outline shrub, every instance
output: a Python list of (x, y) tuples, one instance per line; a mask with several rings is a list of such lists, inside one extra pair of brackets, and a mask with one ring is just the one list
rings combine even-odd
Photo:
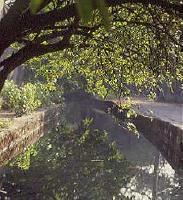
[(63, 98), (63, 88), (59, 86), (59, 87), (50, 88), (47, 84), (38, 83), (34, 84), (36, 85), (37, 91), (38, 99), (40, 99), (42, 106), (48, 106), (54, 104), (59, 104), (63, 103), (64, 99)]
[(0, 119), (0, 131), (9, 127), (11, 123), (11, 120), (10, 119), (6, 120), (8, 119)]
[(20, 89), (21, 91), (20, 98), (18, 102), (15, 106), (15, 111), (18, 116), (21, 116), (22, 114), (26, 114), (31, 112), (35, 110), (41, 106), (41, 102), (38, 97), (36, 85), (35, 85), (31, 83), (27, 83)]
[(21, 96), (21, 92), (17, 85), (12, 81), (6, 81), (2, 91), (1, 93), (3, 100), (2, 107), (13, 111), (17, 104), (18, 104), (21, 97), (19, 96)]
[(10, 111), (15, 111), (16, 115), (19, 116), (24, 115), (22, 114), (27, 114), (37, 109), (42, 106), (48, 106), (55, 103), (59, 103), (64, 99), (60, 98), (62, 97), (62, 90), (60, 89), (52, 91), (51, 92), (47, 86), (47, 85), (40, 83), (34, 83), (36, 84), (31, 83), (27, 83), (22, 86), (22, 87), (18, 88), (18, 86), (12, 81), (6, 81), (6, 82), (2, 91), (3, 107), (4, 108), (12, 110)]
[(41, 105), (44, 106), (48, 106), (52, 103), (51, 100), (51, 92), (47, 87), (45, 84), (40, 83), (36, 83), (35, 86), (36, 86), (37, 94), (38, 99), (41, 101)]

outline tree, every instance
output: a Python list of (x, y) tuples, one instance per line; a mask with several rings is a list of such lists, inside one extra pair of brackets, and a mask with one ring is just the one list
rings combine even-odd
[[(80, 19), (77, 9), (76, 3), (74, 1), (62, 0), (53, 1), (45, 0), (40, 4), (36, 14), (31, 13), (30, 0), (17, 0), (13, 1), (7, 1), (9, 8), (7, 12), (0, 22), (0, 56), (1, 60), (0, 65), (0, 89), (1, 89), (9, 73), (17, 67), (32, 58), (51, 52), (72, 48), (76, 45), (78, 49), (87, 48), (89, 44), (87, 42), (89, 38), (93, 37), (92, 33), (100, 28), (102, 23), (101, 20), (107, 18), (104, 13), (99, 15), (95, 9), (98, 8), (97, 3), (99, 1), (92, 1), (92, 7), (93, 11), (91, 16), (93, 20), (83, 24)], [(181, 1), (157, 0), (106, 0), (106, 4), (108, 8), (112, 21), (119, 21), (128, 22), (136, 25), (149, 27), (156, 32), (157, 37), (159, 37), (159, 41), (166, 41), (166, 44), (172, 44), (171, 48), (176, 57), (182, 47), (180, 41), (180, 37), (182, 33), (183, 5)], [(157, 42), (154, 46), (159, 48), (165, 60), (169, 59), (163, 49), (170, 50), (166, 45), (162, 46), (162, 42)], [(14, 45), (19, 46), (12, 54), (5, 57), (5, 51)], [(81, 17), (83, 12), (86, 17), (86, 10), (82, 11), (85, 4), (80, 0), (78, 0), (78, 4), (81, 9), (80, 15)], [(125, 8), (127, 13), (126, 18), (121, 19), (117, 17)], [(129, 20), (130, 14), (134, 14), (133, 20)], [(75, 41), (78, 41), (72, 38), (79, 38), (79, 46)], [(176, 62), (176, 69), (180, 69), (178, 64)], [(144, 17), (143, 21), (141, 17)], [(150, 67), (154, 68), (154, 65)], [(153, 57), (149, 59), (154, 59)]]

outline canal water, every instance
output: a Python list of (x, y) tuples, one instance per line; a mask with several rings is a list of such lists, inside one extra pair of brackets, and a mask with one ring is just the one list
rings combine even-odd
[(181, 172), (176, 172), (156, 148), (146, 139), (141, 135), (130, 133), (121, 126), (119, 121), (107, 114), (97, 106), (85, 101), (68, 102), (65, 107), (65, 114), (56, 128), (48, 133), (35, 144), (0, 169), (0, 199), (19, 200), (117, 200), (183, 200), (183, 182)]

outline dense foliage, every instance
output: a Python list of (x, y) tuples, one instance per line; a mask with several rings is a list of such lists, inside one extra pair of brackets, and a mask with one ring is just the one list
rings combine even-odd
[(54, 91), (47, 87), (47, 85), (40, 83), (26, 83), (20, 87), (19, 87), (12, 81), (6, 81), (6, 82), (3, 89), (1, 93), (2, 99), (2, 107), (11, 111), (15, 111), (15, 112), (17, 116), (21, 116), (23, 114), (27, 114), (41, 107), (47, 106), (52, 104), (55, 103), (60, 103), (62, 102), (62, 98), (61, 96), (62, 92), (60, 90)]
[[(0, 55), (3, 59), (0, 63), (0, 88), (2, 86), (9, 73), (18, 66), (30, 59), (47, 53), (70, 48), (73, 55), (69, 58), (75, 63), (79, 62), (77, 66), (82, 68), (79, 72), (86, 77), (89, 89), (93, 87), (93, 85), (101, 88), (102, 97), (106, 95), (106, 88), (109, 88), (115, 92), (122, 93), (126, 90), (126, 85), (132, 82), (138, 86), (143, 85), (147, 88), (152, 88), (157, 81), (164, 79), (169, 82), (177, 78), (181, 79), (182, 63), (182, 55), (181, 51), (182, 47), (182, 5), (181, 1), (174, 1), (164, 0), (156, 1), (152, 0), (148, 1), (141, 0), (133, 1), (120, 1), (106, 0), (106, 5), (103, 0), (98, 1), (86, 0), (88, 1), (79, 0), (75, 2), (62, 0), (53, 1), (47, 0), (31, 0), (31, 6), (29, 0), (6, 1), (10, 8), (0, 23), (0, 29), (2, 33), (0, 39)], [(5, 50), (12, 45), (19, 47), (14, 52), (4, 57)], [(101, 25), (104, 24), (105, 30)], [(73, 58), (77, 58), (75, 62)]]
[[(182, 20), (153, 6), (145, 7), (141, 4), (137, 5), (125, 4), (127, 5), (113, 7), (108, 10), (111, 16), (110, 31), (100, 26), (101, 21), (101, 17), (98, 12), (94, 12), (92, 20), (88, 20), (86, 27), (81, 24), (79, 28), (87, 30), (85, 34), (77, 35), (73, 35), (70, 40), (72, 47), (66, 50), (59, 52), (47, 54), (41, 57), (35, 58), (30, 61), (28, 66), (32, 66), (35, 70), (38, 76), (43, 76), (52, 87), (56, 83), (66, 86), (66, 90), (75, 89), (83, 89), (89, 92), (102, 97), (109, 95), (114, 95), (117, 97), (126, 96), (130, 96), (130, 93), (144, 93), (151, 97), (155, 97), (155, 91), (161, 90), (161, 85), (165, 83), (171, 88), (172, 83), (178, 81), (183, 84), (183, 59), (181, 51), (182, 46), (181, 41), (181, 37), (182, 31), (180, 30), (183, 24)], [(90, 27), (98, 27), (93, 29)]]
[[(16, 184), (11, 187), (5, 188), (8, 197), (12, 197), (18, 199), (26, 198), (39, 199), (70, 199), (68, 200), (77, 199), (95, 199), (99, 200), (116, 198), (114, 199), (125, 199), (121, 193), (120, 195), (120, 190), (127, 182), (130, 175), (130, 165), (126, 160), (122, 154), (118, 151), (116, 146), (109, 141), (107, 133), (103, 131), (96, 130), (92, 130), (89, 125), (91, 121), (87, 119), (81, 124), (78, 130), (74, 130), (69, 126), (62, 123), (53, 134), (53, 132), (45, 137), (37, 146), (34, 150), (30, 149), (15, 160), (15, 162), (11, 164), (13, 172), (11, 176), (7, 177), (10, 183), (13, 182)], [(30, 168), (22, 172), (15, 167), (16, 166), (26, 168), (30, 165)]]

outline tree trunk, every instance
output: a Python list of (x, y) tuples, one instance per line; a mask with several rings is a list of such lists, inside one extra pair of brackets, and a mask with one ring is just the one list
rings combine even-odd
[(7, 76), (2, 76), (4, 75), (0, 73), (0, 93), (4, 85), (5, 81), (7, 78)]

